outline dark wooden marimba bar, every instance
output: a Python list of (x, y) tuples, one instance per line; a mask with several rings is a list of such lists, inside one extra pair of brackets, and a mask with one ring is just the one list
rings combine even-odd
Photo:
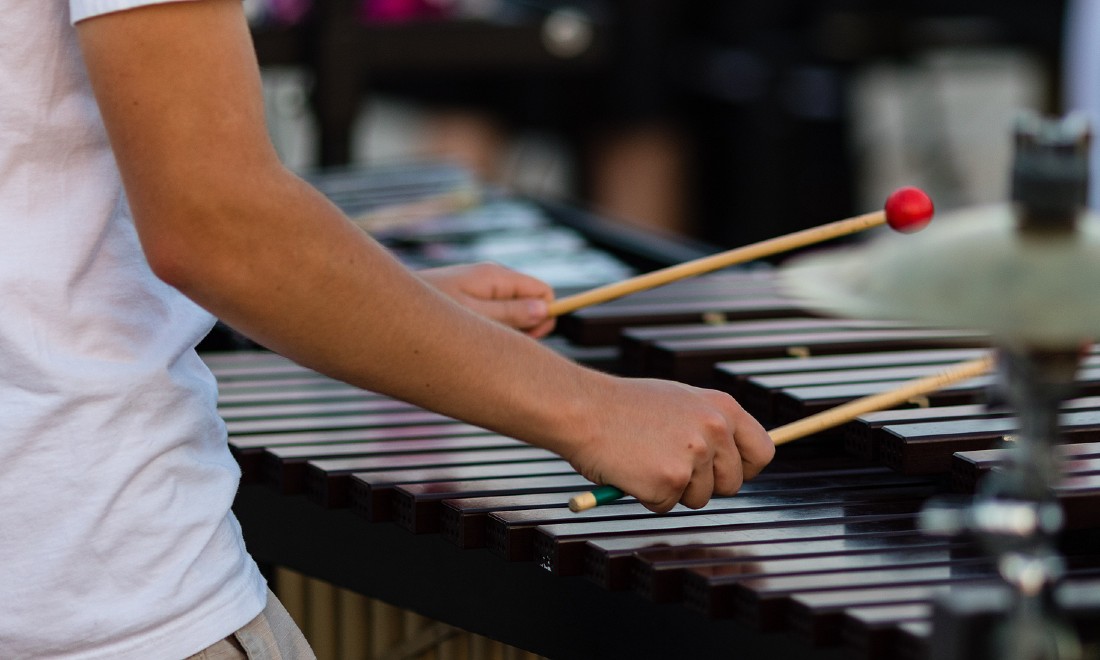
[[(576, 514), (565, 507), (569, 497), (593, 486), (553, 454), (442, 416), (332, 381), (269, 353), (255, 350), (205, 354), (221, 386), (220, 406), (244, 477), (236, 508), (254, 557), (551, 658), (684, 657), (929, 658), (933, 602), (1000, 588), (993, 561), (972, 538), (937, 538), (920, 532), (918, 516), (931, 497), (968, 498), (984, 474), (999, 469), (1014, 430), (1012, 416), (991, 397), (988, 376), (959, 383), (901, 409), (868, 414), (844, 426), (780, 448), (772, 465), (733, 498), (716, 498), (704, 508), (654, 515), (629, 498)], [(726, 389), (769, 428), (979, 355), (988, 342), (980, 333), (811, 317), (780, 297), (768, 271), (737, 271), (679, 283), (572, 314), (561, 321), (562, 336), (552, 341), (568, 355), (634, 375), (672, 377)], [(1095, 542), (1100, 496), (1097, 453), (1089, 444), (1100, 431), (1100, 376), (1090, 356), (1079, 371), (1079, 397), (1064, 404), (1066, 478), (1057, 491), (1068, 521), (1060, 546), (1069, 571), (1062, 591), (1066, 615), (1087, 642), (1095, 642), (1100, 560)], [(961, 617), (952, 635), (985, 635), (997, 613)]]

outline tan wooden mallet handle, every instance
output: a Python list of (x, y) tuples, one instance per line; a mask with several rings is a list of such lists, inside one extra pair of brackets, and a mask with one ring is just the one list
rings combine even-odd
[(848, 422), (863, 414), (889, 408), (955, 383), (986, 374), (993, 366), (995, 357), (991, 354), (981, 358), (961, 363), (936, 374), (914, 380), (896, 389), (864, 397), (771, 430), (769, 434), (776, 446), (781, 445)]
[[(768, 431), (774, 444), (778, 446), (834, 427), (850, 421), (863, 414), (886, 409), (904, 403), (909, 400), (938, 390), (950, 385), (983, 375), (992, 369), (996, 361), (992, 353), (981, 358), (961, 363), (935, 374), (914, 380), (896, 389), (864, 397)], [(569, 500), (569, 508), (576, 513), (623, 496), (622, 491), (610, 486), (601, 486), (595, 490), (575, 496)]]
[(887, 200), (884, 210), (871, 212), (711, 255), (599, 287), (554, 301), (549, 306), (549, 315), (555, 317), (575, 310), (667, 284), (679, 280), (800, 248), (869, 229), (887, 223), (896, 230), (903, 232), (917, 231), (928, 223), (933, 213), (932, 203), (926, 194), (916, 188), (906, 187), (893, 192)]

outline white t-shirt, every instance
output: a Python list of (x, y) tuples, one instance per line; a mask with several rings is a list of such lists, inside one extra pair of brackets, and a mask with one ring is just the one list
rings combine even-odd
[(143, 256), (80, 55), (72, 22), (102, 13), (164, 0), (0, 0), (0, 255), (0, 658), (181, 658), (198, 651), (245, 624), (263, 609), (267, 586), (243, 546), (240, 529), (230, 511), (240, 471), (227, 450), (225, 427), (216, 412), (216, 384), (193, 348), (213, 324), (211, 316), (153, 275)]

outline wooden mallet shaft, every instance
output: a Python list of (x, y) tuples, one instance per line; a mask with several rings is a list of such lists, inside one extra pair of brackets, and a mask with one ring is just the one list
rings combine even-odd
[(848, 422), (863, 414), (886, 409), (941, 389), (946, 386), (985, 374), (992, 368), (995, 359), (991, 354), (980, 358), (962, 363), (938, 373), (914, 380), (893, 390), (863, 397), (794, 422), (772, 429), (769, 433), (775, 445), (778, 446)]
[[(995, 357), (991, 354), (977, 359), (961, 363), (936, 374), (916, 379), (896, 389), (864, 397), (771, 430), (769, 434), (777, 446), (829, 429), (852, 420), (863, 414), (886, 409), (953, 384), (983, 375), (992, 369)], [(612, 486), (602, 486), (592, 491), (578, 495), (570, 499), (569, 508), (576, 513), (623, 496), (622, 491)]]
[(549, 315), (555, 317), (575, 310), (713, 271), (804, 247), (886, 224), (897, 231), (907, 233), (918, 231), (928, 224), (935, 209), (927, 194), (915, 187), (903, 187), (893, 192), (887, 199), (883, 210), (872, 212), (785, 235), (672, 266), (600, 287), (555, 301), (549, 305)]
[(885, 211), (876, 211), (800, 231), (664, 268), (559, 299), (549, 305), (549, 315), (556, 316), (684, 279), (822, 242), (835, 238), (856, 233), (884, 224), (886, 220)]

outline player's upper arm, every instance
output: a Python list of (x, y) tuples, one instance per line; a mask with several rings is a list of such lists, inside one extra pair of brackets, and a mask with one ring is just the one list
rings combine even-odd
[(146, 253), (156, 269), (159, 261), (180, 254), (180, 240), (200, 240), (219, 231), (217, 225), (233, 214), (211, 212), (234, 202), (232, 198), (250, 195), (241, 182), (261, 186), (280, 168), (264, 123), (261, 85), (250, 35), (239, 0), (202, 0), (153, 5), (94, 17), (77, 23), (78, 35), (93, 86), (123, 178)]

